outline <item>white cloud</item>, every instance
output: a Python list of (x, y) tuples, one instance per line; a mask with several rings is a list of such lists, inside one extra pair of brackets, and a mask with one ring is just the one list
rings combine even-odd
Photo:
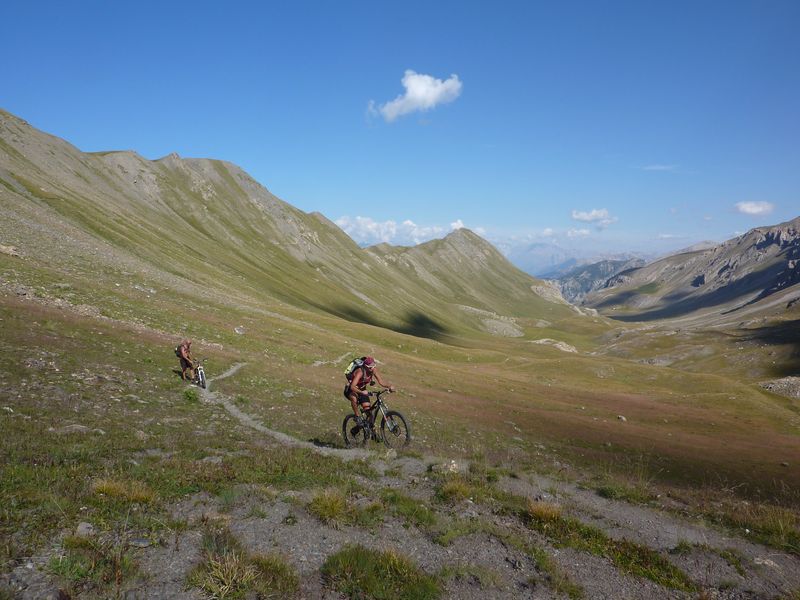
[(398, 223), (393, 220), (379, 222), (369, 217), (356, 216), (356, 217), (343, 216), (334, 222), (359, 244), (372, 244), (384, 242), (396, 245), (415, 245), (428, 240), (442, 237), (451, 231), (465, 227), (463, 223), (459, 218), (448, 227), (434, 225), (430, 226), (421, 226), (408, 219)]
[(460, 95), (463, 85), (457, 75), (453, 74), (446, 80), (437, 79), (432, 76), (418, 73), (412, 70), (406, 70), (401, 82), (405, 89), (405, 93), (390, 101), (380, 105), (371, 100), (368, 106), (369, 114), (380, 114), (387, 122), (391, 122), (403, 115), (418, 111), (427, 111), (441, 104), (452, 102)]
[(544, 229), (541, 233), (542, 237), (552, 237), (555, 235), (555, 231), (553, 229), (548, 227)]
[(610, 216), (607, 209), (603, 208), (604, 209), (594, 209), (588, 212), (582, 211), (572, 210), (572, 219), (578, 221), (592, 223), (599, 229), (603, 229), (618, 220), (618, 218)]
[(668, 234), (660, 234), (656, 237), (660, 240), (684, 239), (687, 236), (676, 234), (670, 234), (666, 233)]
[(642, 170), (649, 171), (675, 171), (678, 167), (678, 165), (656, 164), (648, 165), (641, 167)]
[(587, 229), (573, 229), (575, 228), (567, 230), (567, 236), (570, 238), (579, 238), (586, 237), (590, 235), (590, 231)]
[(736, 210), (743, 214), (757, 216), (770, 214), (773, 211), (774, 207), (773, 203), (762, 201), (746, 201), (744, 202), (738, 202), (735, 206)]

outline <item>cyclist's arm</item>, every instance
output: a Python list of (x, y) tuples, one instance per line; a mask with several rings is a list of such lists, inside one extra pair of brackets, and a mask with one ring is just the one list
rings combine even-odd
[(366, 389), (361, 391), (358, 387), (359, 382), (360, 384), (362, 377), (363, 379), (361, 370), (358, 370), (354, 375), (350, 385), (352, 391), (356, 393), (357, 396), (368, 396), (368, 392)]
[(383, 381), (377, 369), (374, 372), (374, 377), (378, 384), (382, 386), (383, 388), (388, 389), (393, 392), (395, 388), (390, 384)]

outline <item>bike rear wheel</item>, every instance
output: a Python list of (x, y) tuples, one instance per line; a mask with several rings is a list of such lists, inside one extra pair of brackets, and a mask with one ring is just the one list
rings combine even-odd
[(403, 415), (396, 411), (387, 411), (386, 416), (382, 419), (381, 426), (381, 432), (384, 443), (387, 447), (395, 449), (404, 447), (411, 441), (411, 434), (410, 429)]
[(351, 447), (364, 446), (368, 439), (368, 432), (364, 429), (357, 425), (355, 414), (349, 414), (344, 419), (342, 427), (342, 432), (344, 440), (345, 446), (349, 448)]

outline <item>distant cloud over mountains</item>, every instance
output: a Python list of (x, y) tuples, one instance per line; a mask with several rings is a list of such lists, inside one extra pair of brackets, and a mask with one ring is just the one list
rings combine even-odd
[(765, 215), (769, 214), (773, 211), (774, 207), (772, 203), (764, 201), (744, 201), (736, 203), (735, 207), (737, 211), (743, 214), (757, 216)]
[(454, 74), (445, 80), (437, 79), (430, 75), (416, 73), (412, 70), (406, 70), (402, 80), (405, 92), (393, 100), (377, 105), (374, 101), (370, 100), (368, 108), (370, 114), (382, 116), (386, 122), (392, 122), (401, 116), (414, 112), (431, 110), (438, 105), (454, 101), (461, 93), (463, 85), (458, 76)]
[(598, 229), (604, 229), (619, 219), (610, 215), (607, 209), (603, 208), (604, 209), (593, 209), (590, 211), (582, 211), (572, 210), (572, 219), (581, 222), (593, 223)]
[[(430, 226), (421, 226), (408, 219), (399, 223), (393, 220), (380, 222), (368, 217), (358, 216), (354, 217), (344, 216), (334, 222), (358, 243), (364, 245), (370, 245), (384, 242), (396, 245), (415, 245), (436, 238), (442, 237), (451, 231), (465, 227), (460, 218), (447, 227), (434, 225)], [(480, 228), (476, 231), (480, 233)]]

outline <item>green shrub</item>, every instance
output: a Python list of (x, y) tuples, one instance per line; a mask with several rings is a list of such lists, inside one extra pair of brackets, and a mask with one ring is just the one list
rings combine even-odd
[(407, 522), (421, 528), (427, 528), (432, 526), (436, 523), (435, 513), (421, 501), (410, 497), (401, 493), (396, 490), (386, 489), (381, 496), (395, 514), (402, 516)]
[(321, 570), (328, 583), (339, 592), (352, 599), (383, 600), (433, 600), (439, 598), (442, 592), (440, 584), (436, 578), (424, 573), (409, 559), (391, 550), (384, 552), (370, 550), (359, 545), (347, 546), (327, 559)]

